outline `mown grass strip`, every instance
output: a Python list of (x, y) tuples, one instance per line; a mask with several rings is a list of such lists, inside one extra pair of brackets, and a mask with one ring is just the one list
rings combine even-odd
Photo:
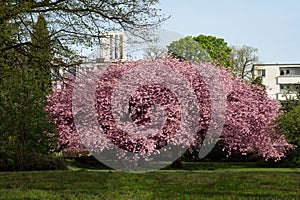
[(145, 173), (134, 174), (108, 170), (104, 171), (89, 171), (85, 170), (73, 171), (20, 172), (12, 172), (0, 173), (0, 199), (104, 199), (134, 199), (138, 200), (143, 199), (226, 199), (300, 199), (300, 173), (292, 169), (262, 169), (256, 168), (255, 170), (235, 169), (208, 171), (160, 171)]

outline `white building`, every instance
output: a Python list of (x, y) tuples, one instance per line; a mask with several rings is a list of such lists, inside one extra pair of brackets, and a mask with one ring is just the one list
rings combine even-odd
[(100, 59), (104, 62), (123, 62), (127, 60), (127, 41), (126, 34), (124, 33), (107, 33), (105, 37), (102, 40), (100, 46)]
[(267, 88), (267, 92), (270, 97), (274, 99), (281, 100), (285, 100), (287, 96), (289, 98), (296, 98), (296, 93), (300, 88), (300, 64), (254, 64), (253, 67), (253, 78), (262, 77), (262, 82)]
[(125, 62), (127, 59), (127, 38), (125, 33), (108, 33), (102, 38), (100, 46), (98, 48), (99, 51), (95, 52), (94, 57), (82, 62), (76, 69), (77, 73), (81, 71), (90, 71), (102, 68), (108, 64), (111, 63), (121, 62)]
[(92, 56), (83, 61), (70, 72), (70, 71), (62, 67), (59, 67), (59, 65), (63, 65), (63, 62), (61, 58), (57, 58), (54, 62), (57, 66), (56, 70), (52, 70), (53, 80), (53, 84), (54, 88), (62, 88), (61, 79), (63, 77), (75, 76), (76, 73), (80, 73), (80, 71), (89, 71), (101, 68), (109, 63), (124, 62), (127, 60), (127, 38), (125, 33), (106, 33), (98, 47), (95, 48), (99, 51), (94, 52)]

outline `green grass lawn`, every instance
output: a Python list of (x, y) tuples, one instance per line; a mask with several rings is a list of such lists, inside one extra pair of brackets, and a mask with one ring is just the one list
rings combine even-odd
[(4, 172), (0, 173), (0, 199), (38, 199), (102, 199), (106, 200), (115, 199), (124, 199), (128, 200), (133, 199), (141, 200), (154, 199), (178, 199), (182, 200), (189, 199), (273, 199), (300, 199), (300, 174), (299, 170), (287, 169), (262, 169), (252, 168), (250, 169), (229, 169), (205, 171), (170, 171), (164, 170), (153, 172), (136, 174), (105, 170), (91, 171), (84, 170), (74, 171), (70, 170), (66, 171), (25, 172)]

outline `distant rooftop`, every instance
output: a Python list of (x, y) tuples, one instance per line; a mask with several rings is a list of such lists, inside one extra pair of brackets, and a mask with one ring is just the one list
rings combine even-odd
[(267, 63), (263, 64), (253, 64), (253, 66), (300, 66), (300, 63), (281, 63), (283, 64), (277, 63), (276, 64), (272, 63), (269, 64)]

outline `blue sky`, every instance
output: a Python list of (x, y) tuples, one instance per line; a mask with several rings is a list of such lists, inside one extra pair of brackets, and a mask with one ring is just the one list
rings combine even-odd
[(184, 35), (190, 35), (195, 36), (200, 34), (217, 36), (223, 38), (230, 45), (248, 45), (259, 49), (258, 54), (262, 63), (300, 63), (300, 1), (298, 0), (206, 0), (189, 0), (185, 1), (179, 0), (161, 0), (159, 7), (165, 15), (171, 15), (171, 18), (163, 24), (163, 28), (177, 32)]

